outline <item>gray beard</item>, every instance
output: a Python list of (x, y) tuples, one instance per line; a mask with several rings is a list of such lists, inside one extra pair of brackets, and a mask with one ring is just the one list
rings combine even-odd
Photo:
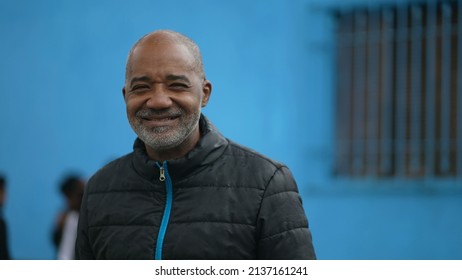
[(146, 110), (137, 112), (136, 116), (133, 120), (129, 118), (129, 122), (133, 130), (144, 143), (155, 150), (166, 150), (174, 148), (181, 145), (192, 133), (198, 124), (201, 112), (200, 111), (184, 118), (186, 116), (182, 110), (180, 120), (182, 121), (179, 127), (174, 129), (170, 127), (163, 127), (149, 128), (143, 125), (140, 115), (145, 115), (147, 114)]

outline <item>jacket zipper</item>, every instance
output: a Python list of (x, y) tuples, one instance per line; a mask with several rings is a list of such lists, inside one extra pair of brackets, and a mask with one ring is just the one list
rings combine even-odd
[(159, 168), (160, 172), (159, 181), (164, 182), (165, 180), (166, 196), (166, 202), (160, 228), (158, 234), (154, 259), (157, 260), (162, 260), (163, 243), (168, 225), (171, 212), (172, 204), (173, 196), (172, 198), (173, 189), (172, 182), (168, 170), (167, 165), (167, 161), (163, 161), (162, 165), (158, 162), (155, 163)]

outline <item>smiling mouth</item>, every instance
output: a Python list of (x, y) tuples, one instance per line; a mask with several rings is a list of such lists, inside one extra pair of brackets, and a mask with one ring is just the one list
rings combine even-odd
[(152, 127), (168, 126), (172, 125), (173, 122), (179, 118), (179, 116), (154, 116), (156, 117), (148, 116), (144, 116), (139, 118), (145, 124)]
[(141, 119), (148, 121), (165, 121), (172, 120), (178, 118), (178, 116), (174, 116), (170, 117), (141, 117)]

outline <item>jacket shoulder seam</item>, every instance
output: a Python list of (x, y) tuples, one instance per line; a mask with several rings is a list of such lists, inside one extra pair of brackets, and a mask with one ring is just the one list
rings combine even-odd
[(269, 163), (278, 169), (281, 167), (285, 166), (285, 165), (279, 162), (273, 160), (249, 148), (245, 147), (242, 146), (230, 140), (228, 140), (229, 146), (233, 148), (237, 149), (246, 153), (246, 154), (241, 156), (237, 155), (230, 155), (225, 153), (224, 156), (243, 157), (247, 157), (245, 156), (259, 158)]
[(284, 193), (293, 193), (298, 194), (298, 192), (294, 190), (282, 190), (284, 191), (277, 192), (269, 195), (263, 198), (266, 199), (267, 199), (273, 196)]
[(285, 233), (288, 232), (301, 229), (309, 229), (305, 226), (301, 226), (292, 228), (276, 233), (269, 236), (264, 237), (259, 240), (261, 241), (266, 241), (264, 240), (269, 239)]

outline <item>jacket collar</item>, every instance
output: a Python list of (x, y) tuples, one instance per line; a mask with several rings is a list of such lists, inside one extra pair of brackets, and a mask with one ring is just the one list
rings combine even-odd
[[(221, 156), (225, 150), (228, 144), (228, 142), (208, 119), (202, 114), (199, 122), (199, 126), (201, 133), (201, 138), (196, 147), (183, 157), (181, 158), (167, 161), (167, 166), (169, 174), (174, 184), (180, 182), (209, 165)], [(133, 165), (136, 171), (142, 176), (151, 181), (159, 179), (159, 169), (155, 161), (150, 159), (149, 158), (146, 152), (145, 145), (141, 139), (137, 138), (134, 143), (134, 147)]]

